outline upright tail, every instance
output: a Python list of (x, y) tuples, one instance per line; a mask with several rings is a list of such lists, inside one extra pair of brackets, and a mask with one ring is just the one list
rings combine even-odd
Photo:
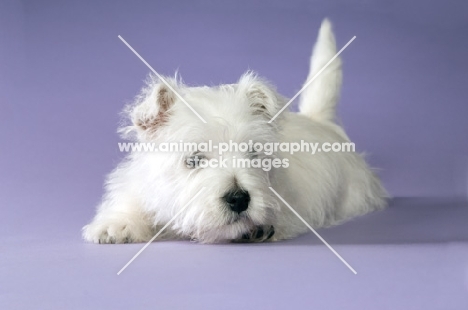
[(318, 73), (337, 52), (335, 38), (332, 30), (332, 26), (329, 20), (325, 19), (322, 23), (313, 51), (310, 62), (310, 68), (309, 75), (305, 84), (315, 77), (313, 81), (301, 94), (299, 105), (299, 111), (312, 119), (323, 121), (335, 121), (336, 107), (339, 97), (342, 80), (341, 59), (338, 57), (331, 62), (326, 69)]

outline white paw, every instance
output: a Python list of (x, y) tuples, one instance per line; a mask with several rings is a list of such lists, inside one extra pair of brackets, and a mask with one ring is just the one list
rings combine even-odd
[(270, 225), (265, 225), (263, 226), (255, 226), (250, 232), (243, 234), (241, 238), (239, 239), (233, 240), (234, 243), (241, 243), (254, 242), (258, 243), (259, 242), (276, 241), (275, 234), (275, 230), (274, 226)]
[(138, 225), (129, 221), (111, 219), (109, 220), (97, 220), (85, 226), (82, 233), (84, 239), (89, 242), (104, 244), (107, 243), (127, 243), (148, 241), (151, 237), (151, 229), (144, 224)]

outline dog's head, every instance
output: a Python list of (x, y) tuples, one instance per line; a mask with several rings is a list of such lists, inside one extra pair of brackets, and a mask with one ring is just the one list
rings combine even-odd
[[(256, 151), (255, 144), (277, 141), (278, 122), (267, 122), (285, 105), (285, 100), (267, 83), (252, 73), (245, 73), (237, 83), (212, 87), (189, 87), (173, 79), (165, 79), (167, 84), (151, 76), (148, 85), (134, 103), (125, 110), (131, 121), (130, 125), (122, 129), (124, 133), (132, 135), (138, 142), (153, 143), (157, 146), (174, 146), (173, 149), (142, 154), (133, 154), (134, 160), (140, 161), (141, 173), (145, 183), (143, 191), (148, 210), (154, 211), (156, 223), (168, 221), (180, 211), (171, 228), (181, 234), (203, 242), (212, 242), (237, 239), (257, 226), (272, 224), (277, 203), (268, 187), (273, 169), (265, 169), (265, 163), (271, 163), (275, 156)], [(249, 144), (248, 150), (241, 147)], [(220, 155), (220, 145), (224, 148)]]

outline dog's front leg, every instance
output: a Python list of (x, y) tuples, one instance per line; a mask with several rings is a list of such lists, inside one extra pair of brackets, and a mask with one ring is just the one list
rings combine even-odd
[(270, 241), (274, 241), (275, 239), (274, 240), (275, 231), (274, 226), (268, 225), (265, 225), (261, 226), (256, 226), (251, 230), (247, 233), (243, 234), (241, 238), (239, 239), (233, 240), (233, 242), (238, 243), (254, 243)]
[(143, 242), (149, 241), (154, 234), (154, 229), (152, 223), (151, 216), (143, 212), (136, 199), (125, 193), (119, 193), (113, 194), (111, 193), (102, 203), (99, 207), (96, 215), (90, 224), (83, 227), (83, 237), (87, 242), (102, 243), (120, 243)]

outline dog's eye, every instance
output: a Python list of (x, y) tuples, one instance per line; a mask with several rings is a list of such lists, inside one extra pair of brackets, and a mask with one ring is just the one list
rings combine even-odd
[(257, 158), (262, 155), (261, 148), (256, 145), (258, 144), (254, 144), (252, 148), (249, 150), (248, 155), (248, 156), (253, 159)]
[(202, 154), (193, 154), (193, 155), (186, 157), (185, 162), (186, 167), (190, 169), (195, 169), (199, 167), (201, 162), (207, 160), (206, 156), (205, 156)]
[(259, 152), (253, 150), (248, 152), (248, 156), (253, 159), (258, 158), (259, 154)]

